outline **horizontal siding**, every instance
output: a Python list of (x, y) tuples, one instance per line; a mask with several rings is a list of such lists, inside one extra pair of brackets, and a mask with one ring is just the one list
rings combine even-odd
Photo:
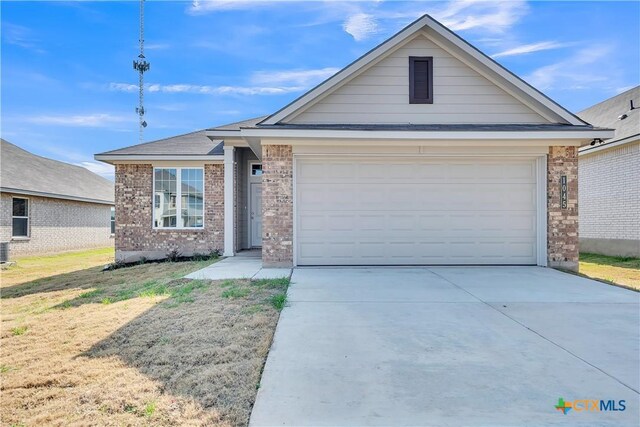
[[(548, 123), (545, 119), (535, 112), (423, 36), (418, 36), (367, 70), (289, 121), (293, 123), (413, 123), (417, 124), (472, 123)], [(409, 104), (408, 71), (408, 56), (432, 56), (434, 60), (434, 104)]]

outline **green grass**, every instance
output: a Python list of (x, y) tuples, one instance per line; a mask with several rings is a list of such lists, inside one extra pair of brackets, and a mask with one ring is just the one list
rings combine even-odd
[(0, 364), (0, 373), (4, 373), (9, 372), (12, 368), (7, 365), (2, 364), (1, 366)]
[(273, 295), (270, 300), (270, 301), (272, 305), (276, 310), (281, 311), (285, 306), (287, 301), (287, 297), (286, 293), (278, 293), (280, 294)]
[(250, 290), (246, 288), (234, 286), (224, 290), (221, 294), (223, 298), (233, 299), (246, 297), (250, 292)]
[(22, 325), (24, 326), (18, 326), (11, 329), (11, 332), (13, 336), (19, 336), (23, 335), (27, 332), (28, 328), (29, 327)]
[(156, 409), (156, 403), (152, 401), (153, 402), (149, 402), (145, 405), (144, 412), (145, 416), (150, 417), (155, 413)]
[(580, 253), (580, 274), (584, 275), (588, 277), (637, 290), (640, 290), (640, 258), (620, 257), (609, 256), (587, 253)]

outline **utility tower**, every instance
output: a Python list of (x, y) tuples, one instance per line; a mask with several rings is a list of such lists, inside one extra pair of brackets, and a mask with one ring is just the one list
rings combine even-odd
[(145, 113), (144, 102), (144, 73), (150, 69), (150, 63), (146, 61), (144, 54), (144, 0), (140, 0), (140, 35), (139, 42), (140, 52), (137, 59), (133, 61), (133, 68), (138, 72), (139, 78), (139, 106), (135, 109), (139, 117), (139, 141), (140, 143), (144, 142), (144, 130), (147, 126), (147, 123), (144, 118)]

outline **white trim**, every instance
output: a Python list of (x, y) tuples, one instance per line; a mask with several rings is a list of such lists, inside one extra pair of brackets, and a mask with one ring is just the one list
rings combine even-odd
[(537, 206), (537, 266), (546, 267), (548, 258), (547, 239), (547, 234), (548, 230), (547, 225), (548, 206), (547, 201), (547, 155), (536, 157), (536, 166), (537, 178), (536, 176)]
[(391, 131), (341, 130), (311, 129), (284, 129), (262, 128), (241, 129), (243, 137), (273, 138), (307, 138), (330, 139), (340, 138), (345, 139), (356, 139), (377, 140), (381, 139), (402, 140), (518, 140), (522, 141), (531, 140), (576, 140), (576, 142), (597, 138), (608, 139), (614, 136), (614, 130), (591, 130), (551, 131)]
[(183, 155), (177, 154), (155, 155), (119, 155), (95, 154), (93, 159), (107, 163), (117, 162), (140, 161), (150, 161), (165, 160), (169, 161), (188, 160), (208, 162), (213, 161), (223, 161), (223, 156), (217, 155)]
[[(494, 153), (485, 156), (472, 153), (465, 157), (502, 157), (509, 158), (516, 157), (535, 160), (536, 164), (536, 262), (538, 266), (546, 267), (548, 262), (547, 245), (547, 217), (548, 213), (547, 200), (547, 155), (540, 155), (515, 154), (507, 153)], [(307, 158), (311, 157), (322, 158), (329, 158), (338, 156), (338, 155), (333, 156), (325, 154), (299, 154), (293, 153), (293, 160), (293, 266), (298, 267), (298, 253), (297, 230), (298, 226), (297, 209), (297, 163), (299, 158)], [(442, 154), (435, 155), (431, 154), (420, 155), (422, 157), (460, 157), (464, 155), (455, 153), (450, 155)], [(367, 157), (414, 157), (413, 155), (401, 154), (394, 156), (390, 156), (387, 154), (382, 154), (378, 156), (372, 155), (367, 155)], [(340, 154), (339, 156), (356, 157), (362, 157), (362, 154)]]
[(293, 209), (292, 207), (293, 221), (292, 239), (293, 251), (292, 249), (293, 257), (293, 267), (298, 267), (297, 260), (298, 256), (297, 243), (297, 229), (298, 225), (297, 210), (297, 161), (299, 156), (293, 153), (292, 172), (292, 190), (293, 192), (292, 197)]
[(585, 146), (580, 148), (578, 152), (578, 156), (583, 156), (613, 148), (628, 144), (634, 143), (640, 141), (640, 135), (634, 135), (617, 141), (601, 144), (594, 146)]
[[(30, 233), (30, 227), (31, 223), (30, 219), (31, 207), (31, 203), (30, 198), (26, 197), (18, 196), (11, 196), (12, 203), (11, 204), (11, 240), (28, 240), (31, 238)], [(27, 219), (27, 236), (19, 235), (14, 236), (13, 223), (13, 218), (23, 219)], [(13, 199), (21, 199), (27, 201), (26, 207), (26, 211), (27, 215), (25, 216), (13, 216)]]
[[(152, 221), (151, 225), (153, 230), (167, 230), (171, 231), (175, 230), (198, 231), (204, 231), (206, 225), (205, 210), (205, 195), (206, 187), (205, 171), (204, 167), (196, 167), (164, 166), (154, 167), (153, 166), (152, 185)], [(155, 171), (158, 169), (176, 169), (176, 227), (155, 227), (155, 198), (156, 194), (155, 189), (156, 185), (155, 176)], [(182, 169), (198, 169), (202, 170), (203, 184), (203, 188), (202, 192), (203, 196), (203, 200), (202, 217), (203, 223), (202, 227), (186, 227), (182, 226), (182, 196), (181, 179)]]
[(235, 255), (234, 240), (234, 224), (235, 218), (234, 213), (234, 178), (235, 156), (235, 147), (231, 146), (224, 146), (224, 233), (224, 249), (223, 256), (230, 257)]
[(584, 122), (534, 88), (487, 56), (429, 16), (424, 15), (392, 37), (376, 47), (328, 79), (282, 109), (263, 120), (260, 124), (275, 124), (304, 109), (331, 90), (353, 76), (369, 64), (375, 61), (416, 33), (420, 32), (426, 27), (433, 31), (447, 41), (500, 77), (507, 83), (511, 85), (569, 124), (582, 126)]

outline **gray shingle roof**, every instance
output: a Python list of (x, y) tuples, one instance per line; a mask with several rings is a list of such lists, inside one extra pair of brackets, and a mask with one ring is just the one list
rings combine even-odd
[(194, 132), (131, 146), (98, 154), (101, 155), (204, 155), (223, 155), (223, 142), (220, 140), (212, 140), (206, 136), (206, 130), (199, 130)]
[(1, 138), (0, 163), (1, 161), (0, 186), (3, 192), (14, 192), (24, 194), (34, 194), (57, 198), (88, 201), (113, 204), (114, 200), (114, 183), (82, 167), (34, 155)]
[(267, 118), (269, 116), (261, 116), (259, 117), (253, 118), (237, 122), (219, 126), (213, 128), (207, 129), (210, 131), (215, 131), (220, 130), (225, 131), (234, 130), (238, 130), (243, 127), (253, 127), (260, 122)]
[[(630, 105), (630, 100), (633, 100), (635, 107), (640, 107), (640, 86), (631, 89), (597, 104), (579, 113), (578, 116), (582, 119), (596, 126), (600, 126), (615, 129), (615, 137), (605, 142), (608, 144), (637, 135), (640, 135), (640, 108), (629, 111)], [(623, 120), (619, 120), (618, 117), (624, 114), (628, 116)]]

